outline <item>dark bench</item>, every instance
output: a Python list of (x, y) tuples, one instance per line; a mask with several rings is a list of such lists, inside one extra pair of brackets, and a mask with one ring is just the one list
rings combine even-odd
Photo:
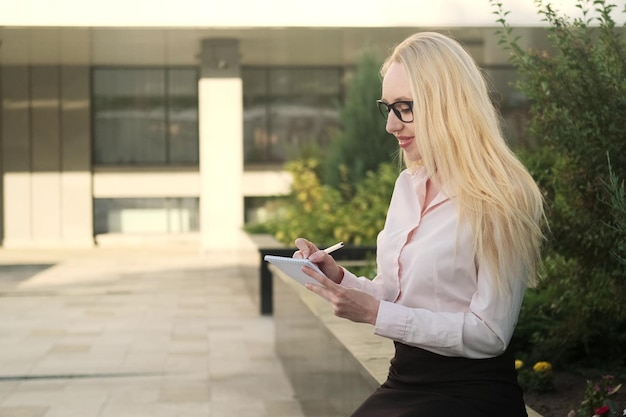
[[(287, 248), (283, 247), (259, 247), (260, 260), (260, 267), (259, 271), (260, 283), (259, 292), (260, 290), (260, 313), (263, 315), (273, 315), (273, 288), (272, 273), (264, 259), (265, 255), (274, 255), (291, 257), (297, 249), (296, 247)], [(376, 248), (375, 246), (346, 246), (336, 251), (331, 255), (339, 262), (352, 261), (365, 261), (368, 257), (374, 259)]]

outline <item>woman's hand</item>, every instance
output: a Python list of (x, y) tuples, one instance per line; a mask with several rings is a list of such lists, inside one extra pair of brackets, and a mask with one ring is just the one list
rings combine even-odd
[(316, 247), (316, 245), (306, 239), (298, 238), (295, 243), (299, 250), (294, 253), (292, 257), (297, 258), (307, 258), (318, 266), (323, 273), (335, 283), (339, 284), (343, 278), (343, 269), (339, 267), (331, 255)]
[(318, 281), (322, 286), (310, 284), (306, 284), (306, 288), (329, 301), (333, 307), (334, 314), (339, 317), (348, 319), (355, 322), (367, 323), (375, 325), (376, 320), (378, 313), (380, 302), (369, 294), (354, 288), (345, 288), (310, 268), (305, 266), (303, 270), (306, 274)]

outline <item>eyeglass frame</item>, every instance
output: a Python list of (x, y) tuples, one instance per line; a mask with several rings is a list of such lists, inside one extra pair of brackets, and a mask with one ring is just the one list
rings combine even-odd
[[(377, 106), (383, 118), (387, 120), (390, 112), (393, 111), (395, 115), (401, 122), (405, 123), (409, 123), (413, 122), (414, 118), (413, 111), (413, 101), (403, 100), (399, 101), (389, 104), (381, 100), (376, 100)], [(406, 121), (402, 119), (401, 112), (394, 107), (399, 104), (403, 104), (408, 106), (411, 112), (411, 120)], [(386, 113), (383, 109), (383, 106), (386, 107)]]

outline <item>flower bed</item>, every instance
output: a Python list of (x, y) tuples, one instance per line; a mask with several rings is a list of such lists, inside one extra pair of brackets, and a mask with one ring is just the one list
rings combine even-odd
[[(525, 395), (525, 402), (544, 417), (591, 417), (595, 414), (583, 415), (579, 415), (575, 413), (581, 407), (581, 403), (585, 397), (585, 393), (587, 386), (587, 380), (585, 377), (571, 373), (559, 371), (553, 372), (553, 383), (554, 389), (547, 392), (527, 392)], [(623, 411), (626, 407), (626, 391), (622, 389), (616, 392), (611, 396), (614, 403), (617, 415), (622, 417)], [(605, 417), (609, 417), (611, 414), (597, 414)], [(574, 414), (570, 414), (573, 410)]]

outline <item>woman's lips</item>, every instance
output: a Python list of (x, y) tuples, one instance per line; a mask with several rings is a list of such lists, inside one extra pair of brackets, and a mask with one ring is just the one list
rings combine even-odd
[(398, 136), (397, 139), (401, 148), (405, 148), (409, 146), (413, 143), (414, 139), (414, 137), (410, 137)]

